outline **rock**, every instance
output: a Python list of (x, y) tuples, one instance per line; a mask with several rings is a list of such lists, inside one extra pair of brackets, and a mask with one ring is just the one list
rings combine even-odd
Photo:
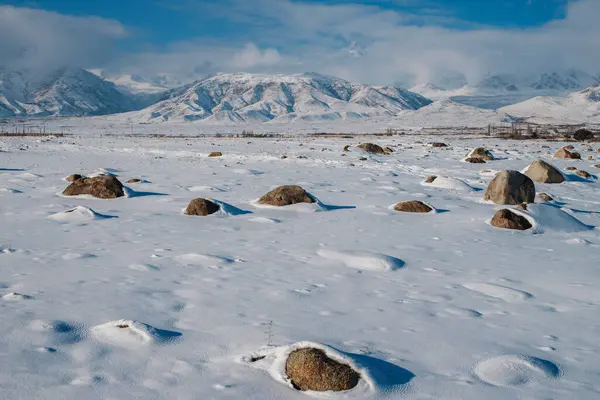
[(547, 202), (552, 202), (554, 200), (549, 194), (542, 192), (543, 193), (538, 193), (537, 196), (538, 197)]
[(261, 197), (258, 202), (261, 204), (265, 204), (275, 206), (285, 206), (300, 203), (315, 203), (315, 201), (302, 187), (295, 185), (288, 185), (284, 186), (280, 186), (269, 192)]
[(581, 170), (577, 170), (576, 173), (576, 175), (587, 179), (591, 178), (591, 173), (590, 175), (587, 171)]
[(393, 149), (389, 147), (385, 147), (384, 150), (387, 153), (385, 154), (394, 153), (394, 150)]
[(542, 160), (538, 160), (530, 164), (525, 173), (525, 174), (535, 182), (544, 183), (548, 183), (555, 184), (564, 182), (565, 178), (559, 170), (550, 164)]
[(433, 183), (437, 178), (437, 176), (430, 176), (426, 178), (424, 182), (427, 183)]
[(593, 165), (595, 166), (593, 167), (600, 168), (600, 164), (595, 164), (597, 165)]
[(364, 143), (357, 146), (357, 147), (362, 150), (369, 153), (380, 154), (386, 154), (386, 151), (381, 147), (375, 144), (371, 143)]
[(489, 184), (484, 196), (484, 200), (490, 200), (497, 204), (504, 204), (517, 205), (523, 203), (533, 203), (535, 196), (535, 186), (533, 181), (525, 175), (517, 171), (511, 170), (507, 170), (498, 173)]
[(63, 195), (69, 196), (84, 195), (90, 195), (98, 198), (107, 199), (112, 199), (124, 196), (123, 185), (116, 177), (110, 176), (96, 176), (98, 177), (84, 178), (77, 180), (72, 183), (63, 191)]
[(349, 162), (348, 166), (354, 167), (355, 165), (356, 164), (350, 163)]
[(184, 214), (188, 215), (197, 216), (205, 216), (213, 214), (219, 211), (220, 206), (209, 200), (202, 198), (198, 198), (191, 201), (186, 209), (185, 208)]
[(531, 224), (526, 218), (511, 211), (507, 209), (502, 209), (497, 212), (493, 217), (491, 221), (491, 225), (498, 228), (518, 230), (527, 230), (532, 228)]
[(398, 203), (394, 206), (394, 210), (401, 212), (420, 213), (428, 213), (434, 210), (433, 208), (426, 204), (420, 201), (412, 200), (414, 201), (407, 201)]
[(516, 209), (522, 210), (523, 211), (527, 211), (528, 209), (527, 203), (522, 203), (518, 205), (517, 205)]
[(484, 159), (476, 157), (467, 157), (464, 161), (469, 163), (473, 163), (478, 164), (486, 163), (486, 161)]
[(588, 161), (590, 161), (594, 160), (594, 157), (592, 156), (588, 156)]
[(482, 147), (478, 147), (471, 151), (471, 152), (468, 156), (468, 157), (479, 158), (485, 161), (490, 161), (494, 160), (494, 157), (492, 153), (488, 150)]
[(572, 145), (565, 145), (567, 146), (563, 146), (562, 148), (568, 150), (574, 150), (574, 146)]
[(289, 157), (285, 155), (283, 155), (279, 158), (283, 159), (287, 159)]
[(568, 166), (570, 167), (566, 167), (565, 170), (573, 171), (577, 170), (577, 168), (572, 166)]
[(581, 155), (578, 153), (569, 151), (569, 149), (565, 148), (561, 148), (556, 152), (554, 156), (555, 158), (570, 159), (581, 159)]
[(125, 183), (140, 183), (141, 181), (141, 179), (135, 178), (131, 179), (130, 179)]
[(344, 152), (349, 152), (350, 150), (350, 145), (345, 145), (343, 149)]
[(312, 348), (305, 348), (291, 352), (286, 361), (285, 370), (287, 376), (294, 388), (303, 391), (316, 391), (320, 392), (329, 391), (345, 391), (356, 387), (360, 379), (360, 375), (349, 366), (341, 363), (328, 357), (323, 350)]
[(444, 143), (440, 142), (429, 142), (431, 143), (427, 143), (432, 147), (439, 148), (444, 147), (448, 147), (448, 145)]
[(365, 157), (361, 157), (360, 156), (359, 161), (366, 161), (369, 159)]
[(212, 152), (207, 156), (210, 157), (221, 157), (223, 154), (220, 152)]
[(71, 175), (64, 179), (69, 182), (73, 182), (84, 178), (84, 176), (78, 174), (75, 174)]

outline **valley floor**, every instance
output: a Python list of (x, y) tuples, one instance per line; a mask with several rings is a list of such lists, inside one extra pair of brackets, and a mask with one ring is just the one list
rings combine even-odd
[[(296, 137), (279, 139), (179, 138), (118, 137), (0, 138), (0, 399), (301, 399), (317, 395), (294, 390), (278, 368), (285, 346), (304, 341), (321, 343), (339, 350), (365, 368), (365, 380), (354, 390), (324, 397), (355, 399), (600, 399), (599, 367), (600, 351), (600, 230), (600, 187), (595, 177), (585, 180), (564, 170), (571, 165), (597, 175), (600, 153), (576, 144), (586, 162), (550, 159), (562, 143), (445, 137), (448, 148), (433, 148), (423, 144), (434, 139), (415, 136), (369, 138), (396, 151), (391, 156), (366, 156), (356, 150), (343, 154), (344, 144), (358, 144), (358, 139)], [(499, 207), (482, 201), (483, 191), (497, 170), (522, 169), (540, 156), (566, 172), (569, 181), (556, 185), (536, 184), (537, 191), (549, 193), (556, 201), (549, 206), (582, 222), (543, 219), (532, 233), (495, 229), (486, 223)], [(144, 181), (127, 185), (129, 197), (113, 200), (62, 197), (58, 194), (69, 184), (63, 178), (72, 174), (113, 173), (123, 182), (136, 177)], [(322, 202), (320, 206), (285, 209), (256, 208), (251, 202), (277, 185), (299, 184)], [(207, 217), (184, 216), (182, 211), (193, 198), (208, 197), (226, 203), (227, 212)], [(390, 209), (396, 202), (417, 199), (431, 204), (439, 212), (425, 215), (401, 214)], [(461, 162), (470, 149), (483, 144), (499, 159), (480, 165)], [(447, 177), (439, 187), (421, 183), (429, 175)], [(223, 152), (223, 158), (207, 158), (211, 151)], [(255, 355), (267, 355), (264, 360), (249, 362)]]

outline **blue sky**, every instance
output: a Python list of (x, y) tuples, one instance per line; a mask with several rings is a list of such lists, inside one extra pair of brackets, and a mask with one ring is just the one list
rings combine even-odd
[(459, 72), (469, 81), (494, 73), (527, 74), (574, 68), (595, 74), (600, 73), (600, 25), (597, 20), (600, 13), (600, 0), (285, 0), (4, 0), (0, 8), (0, 63), (13, 67), (51, 66), (65, 64), (89, 68), (101, 68), (115, 73), (150, 74), (165, 73), (175, 75), (186, 81), (217, 72), (291, 73), (313, 71), (367, 83), (392, 83), (408, 79), (416, 83), (424, 83), (442, 75)]

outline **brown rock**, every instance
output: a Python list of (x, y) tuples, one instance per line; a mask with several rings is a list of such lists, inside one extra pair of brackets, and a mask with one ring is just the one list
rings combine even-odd
[(467, 157), (464, 161), (469, 163), (480, 164), (486, 163), (487, 162), (483, 159), (478, 157)]
[(554, 156), (555, 158), (572, 159), (581, 159), (580, 153), (568, 151), (570, 150), (566, 148), (561, 148), (556, 152)]
[(385, 154), (394, 153), (394, 150), (393, 149), (389, 147), (385, 147), (384, 150), (387, 153)]
[(259, 199), (259, 203), (275, 206), (285, 206), (300, 203), (315, 203), (315, 201), (302, 187), (294, 185), (287, 185), (278, 187), (264, 195)]
[(430, 142), (432, 143), (427, 143), (432, 147), (440, 148), (443, 147), (448, 147), (448, 145), (444, 143), (440, 142)]
[(561, 172), (556, 168), (550, 164), (542, 160), (538, 160), (530, 164), (525, 173), (525, 174), (535, 182), (544, 183), (561, 183), (565, 181), (565, 179)]
[(527, 203), (522, 203), (518, 205), (517, 206), (516, 208), (523, 211), (527, 211), (528, 209)]
[(493, 217), (491, 221), (491, 225), (498, 228), (518, 230), (524, 230), (531, 229), (532, 227), (531, 223), (524, 217), (513, 212), (507, 209), (502, 209), (497, 212)]
[(566, 167), (565, 170), (573, 171), (577, 170), (577, 168), (572, 166), (568, 166), (570, 167)]
[(223, 154), (220, 152), (212, 152), (207, 156), (210, 157), (221, 157)]
[(285, 155), (283, 155), (279, 158), (283, 159), (287, 159), (289, 157)]
[(125, 183), (140, 183), (141, 181), (141, 179), (135, 178), (134, 179), (130, 179)]
[(591, 178), (591, 173), (590, 175), (587, 171), (581, 170), (577, 170), (576, 173), (576, 175), (587, 179)]
[(184, 214), (188, 215), (197, 216), (207, 216), (215, 213), (220, 210), (220, 206), (209, 200), (202, 198), (198, 198), (191, 201), (188, 206), (184, 212)]
[(597, 165), (593, 165), (595, 166), (593, 167), (600, 168), (600, 164), (595, 164)]
[(471, 152), (468, 157), (479, 158), (484, 160), (485, 161), (489, 161), (494, 160), (494, 157), (492, 153), (488, 150), (482, 147), (478, 147), (471, 151)]
[(497, 204), (504, 204), (517, 205), (523, 203), (533, 203), (535, 196), (535, 186), (533, 180), (517, 171), (511, 170), (498, 172), (489, 184), (484, 196), (484, 200), (490, 200)]
[(588, 161), (590, 161), (594, 160), (594, 157), (592, 156), (588, 156)]
[(433, 183), (437, 178), (437, 176), (430, 176), (425, 179), (425, 183)]
[(360, 379), (360, 375), (349, 366), (332, 359), (327, 356), (323, 350), (312, 348), (305, 348), (291, 352), (287, 359), (285, 368), (287, 376), (294, 388), (303, 391), (345, 391), (356, 387)]
[(350, 145), (345, 145), (343, 149), (344, 152), (349, 152), (350, 150)]
[(375, 144), (371, 143), (364, 143), (357, 146), (360, 149), (366, 152), (377, 154), (386, 154), (386, 151), (381, 147)]
[(99, 177), (85, 178), (77, 180), (72, 183), (63, 191), (63, 195), (69, 196), (84, 195), (91, 195), (98, 198), (107, 199), (112, 199), (124, 196), (123, 185), (116, 177), (110, 176), (97, 176)]
[(75, 174), (68, 176), (66, 179), (66, 181), (71, 182), (73, 182), (80, 179), (85, 178), (81, 175), (77, 174)]
[(562, 148), (568, 150), (574, 150), (574, 146), (572, 145), (565, 145), (567, 146), (563, 146)]
[(554, 200), (549, 194), (542, 192), (543, 193), (538, 193), (537, 196), (538, 197), (547, 202), (552, 202)]
[(399, 203), (394, 206), (394, 210), (401, 212), (420, 213), (426, 213), (430, 212), (434, 209), (421, 201), (412, 200), (414, 201), (407, 201)]

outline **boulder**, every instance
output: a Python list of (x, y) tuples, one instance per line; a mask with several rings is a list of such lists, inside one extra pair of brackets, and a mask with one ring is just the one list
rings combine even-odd
[(84, 176), (78, 174), (75, 174), (71, 175), (64, 179), (69, 182), (73, 182), (78, 180), (84, 178)]
[(577, 169), (576, 167), (570, 166), (568, 167), (566, 167), (565, 170), (574, 171), (578, 170)]
[(350, 150), (350, 145), (345, 145), (343, 149), (344, 152), (349, 152)]
[(556, 152), (554, 156), (555, 158), (570, 159), (581, 159), (581, 155), (578, 153), (569, 151), (569, 149), (565, 148), (561, 148)]
[(483, 159), (478, 157), (466, 157), (464, 161), (468, 163), (481, 164), (485, 163), (487, 162)]
[(440, 142), (429, 142), (431, 143), (427, 143), (432, 147), (440, 148), (443, 147), (448, 147), (448, 145), (444, 143)]
[(103, 175), (95, 177), (79, 179), (73, 182), (63, 191), (63, 195), (69, 196), (84, 195), (90, 195), (98, 198), (107, 199), (112, 199), (122, 197), (124, 196), (123, 185), (116, 177)]
[(331, 391), (344, 391), (349, 390), (357, 386), (360, 379), (360, 375), (348, 365), (339, 362), (330, 358), (322, 350), (313, 348), (303, 348), (290, 353), (286, 361), (285, 372), (293, 387), (302, 391), (316, 391), (320, 392)]
[(595, 164), (597, 165), (593, 165), (595, 166), (593, 167), (600, 168), (600, 164)]
[(356, 146), (363, 151), (370, 153), (379, 154), (386, 154), (386, 151), (381, 147), (375, 144), (371, 143), (363, 143)]
[(525, 174), (535, 182), (544, 183), (561, 183), (565, 181), (565, 179), (561, 172), (556, 168), (550, 164), (542, 160), (538, 160), (530, 164), (525, 173)]
[(198, 198), (191, 201), (186, 209), (185, 208), (184, 214), (188, 215), (197, 216), (205, 216), (213, 214), (219, 211), (220, 206), (209, 200), (202, 198)]
[(210, 157), (221, 157), (223, 154), (220, 152), (212, 152), (207, 156)]
[(574, 150), (574, 146), (572, 145), (565, 145), (567, 146), (563, 146), (562, 148), (568, 150)]
[(543, 193), (538, 193), (537, 196), (538, 197), (547, 202), (552, 202), (554, 200), (549, 194), (542, 192)]
[(284, 206), (301, 203), (315, 203), (315, 201), (302, 187), (295, 185), (288, 185), (284, 186), (279, 186), (261, 197), (258, 202), (261, 204), (276, 206)]
[(498, 228), (518, 230), (527, 230), (532, 228), (531, 224), (526, 218), (511, 211), (507, 209), (502, 209), (497, 212), (493, 217), (491, 221), (491, 225)]
[(136, 178), (132, 178), (134, 179), (130, 179), (125, 183), (139, 183), (143, 180)]
[(368, 158), (364, 157), (360, 157), (359, 160), (360, 161), (368, 161)]
[(591, 178), (591, 173), (590, 175), (587, 171), (581, 170), (577, 170), (576, 173), (576, 175), (587, 179)]
[(471, 151), (471, 152), (468, 156), (468, 157), (479, 158), (483, 160), (488, 161), (494, 160), (494, 157), (492, 153), (488, 150), (482, 147), (478, 147)]
[(394, 153), (394, 150), (393, 149), (389, 147), (385, 147), (384, 150), (386, 154)]
[(406, 201), (398, 203), (394, 206), (394, 210), (401, 212), (418, 213), (428, 213), (434, 210), (433, 208), (426, 204), (420, 201), (415, 200), (411, 201)]
[(497, 204), (504, 204), (517, 205), (523, 203), (533, 203), (535, 196), (535, 186), (533, 181), (525, 175), (517, 171), (511, 170), (507, 170), (498, 173), (489, 184), (484, 196), (484, 200), (490, 200)]
[(594, 157), (592, 156), (588, 156), (588, 161), (593, 161), (594, 159)]
[(426, 178), (424, 182), (427, 183), (433, 183), (437, 178), (437, 176), (430, 176)]

